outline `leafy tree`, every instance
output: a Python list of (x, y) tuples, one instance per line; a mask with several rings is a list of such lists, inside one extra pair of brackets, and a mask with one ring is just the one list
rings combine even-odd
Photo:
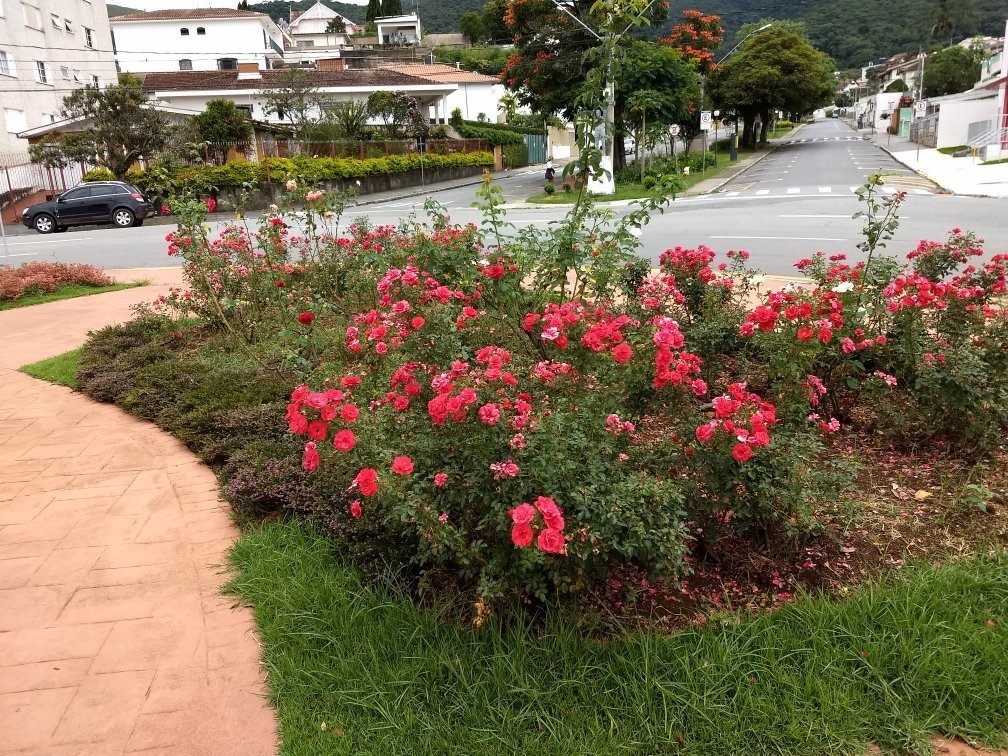
[(366, 101), (344, 101), (333, 104), (326, 110), (326, 122), (332, 126), (338, 139), (360, 141), (366, 138), (368, 131), (369, 108)]
[(366, 22), (372, 25), (375, 19), (383, 15), (381, 0), (369, 0), (365, 17)]
[(387, 91), (376, 91), (369, 96), (366, 103), (369, 116), (381, 119), (385, 128), (386, 136), (392, 139), (399, 138), (398, 121), (402, 119), (402, 114), (397, 112), (397, 101), (394, 93)]
[(485, 32), (485, 28), (483, 18), (481, 14), (470, 11), (463, 14), (459, 20), (459, 28), (461, 32), (471, 44), (475, 45), (484, 38)]
[(64, 160), (69, 161), (84, 160), (105, 166), (121, 180), (133, 164), (142, 158), (152, 158), (168, 144), (172, 130), (165, 115), (147, 105), (147, 99), (135, 79), (127, 78), (124, 82), (101, 89), (89, 86), (75, 90), (64, 98), (61, 113), (64, 119), (75, 120), (80, 119), (85, 127), (82, 131), (73, 133), (32, 152), (32, 160)]
[(512, 123), (517, 113), (519, 102), (515, 94), (511, 92), (507, 92), (501, 96), (499, 103), (499, 111), (504, 117), (506, 123)]
[[(774, 21), (770, 29), (753, 36), (744, 42), (738, 51), (710, 74), (708, 90), (722, 109), (734, 109), (742, 116), (743, 126), (742, 145), (754, 149), (758, 140), (765, 144), (771, 110), (781, 109), (798, 116), (830, 102), (835, 95), (836, 85), (833, 60), (812, 46), (800, 32), (801, 26)], [(763, 128), (757, 138), (755, 123), (759, 115)], [(755, 26), (741, 29), (739, 34), (743, 35)]]
[(909, 87), (906, 81), (902, 78), (898, 78), (889, 84), (884, 90), (885, 93), (892, 93), (908, 91)]
[(979, 50), (953, 46), (936, 53), (926, 62), (923, 79), (923, 93), (925, 97), (935, 97), (958, 93), (971, 89), (980, 77), (983, 55)]
[(850, 91), (843, 91), (838, 93), (834, 101), (835, 108), (843, 108), (852, 106), (855, 100), (854, 93)]
[(341, 16), (337, 16), (329, 20), (325, 29), (325, 34), (345, 34), (347, 30), (345, 21)]
[(313, 125), (318, 122), (325, 105), (325, 99), (314, 84), (310, 73), (304, 69), (293, 68), (284, 70), (278, 77), (275, 84), (262, 90), (260, 94), (265, 98), (264, 109), (267, 114), (275, 114), (279, 119), (289, 121), (298, 139), (306, 139)]
[(627, 56), (616, 80), (616, 102), (617, 126), (625, 133), (636, 130), (641, 124), (665, 128), (688, 118), (699, 95), (699, 78), (694, 65), (669, 46), (636, 41), (628, 47)]
[(401, 0), (382, 0), (381, 6), (382, 16), (397, 16), (403, 14)]
[(249, 10), (249, 5), (248, 0), (240, 0), (237, 6), (237, 10)]
[(221, 144), (231, 144), (251, 139), (254, 129), (244, 111), (238, 109), (233, 101), (222, 99), (212, 99), (207, 102), (203, 112), (192, 117), (197, 136), (202, 141)]
[(683, 58), (693, 63), (701, 74), (705, 75), (709, 73), (714, 63), (715, 52), (721, 45), (724, 39), (724, 31), (718, 15), (708, 15), (696, 10), (684, 10), (682, 22), (673, 27), (668, 36), (660, 38), (661, 42), (677, 50)]
[(508, 5), (508, 0), (489, 0), (483, 7), (484, 36), (494, 44), (503, 44), (512, 42), (512, 34), (504, 18)]

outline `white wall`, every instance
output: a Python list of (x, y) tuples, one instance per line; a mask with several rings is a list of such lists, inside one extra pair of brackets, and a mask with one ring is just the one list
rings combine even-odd
[[(239, 63), (256, 63), (264, 69), (272, 66), (266, 60), (276, 60), (278, 56), (269, 45), (270, 34), (264, 43), (265, 28), (269, 26), (273, 41), (282, 49), (283, 42), (277, 28), (272, 23), (266, 24), (260, 18), (229, 18), (225, 19), (177, 20), (154, 20), (111, 23), (115, 38), (116, 58), (122, 71), (137, 72), (180, 71), (179, 60), (184, 59), (192, 60), (192, 70), (217, 70), (219, 58), (236, 58)], [(205, 28), (205, 34), (197, 34), (197, 28)], [(188, 35), (181, 35), (182, 28), (188, 29)]]
[(488, 121), (495, 124), (497, 120), (500, 99), (504, 92), (504, 85), (481, 83), (458, 83), (458, 90), (449, 95), (446, 99), (446, 109), (448, 118), (456, 107), (461, 110), (463, 119), (470, 120), (477, 120), (478, 114), (482, 112), (486, 115)]
[[(875, 103), (874, 115), (876, 129), (886, 129), (890, 123), (891, 114), (896, 107), (903, 93), (880, 93), (873, 96)], [(889, 118), (882, 118), (883, 115), (889, 115)]]
[(967, 143), (969, 125), (974, 122), (988, 120), (995, 124), (997, 116), (997, 99), (996, 92), (992, 91), (991, 96), (982, 99), (945, 102), (940, 104), (937, 134), (937, 148), (963, 145)]
[[(8, 128), (19, 128), (22, 123), (29, 129), (59, 120), (63, 98), (73, 90), (89, 84), (107, 85), (116, 81), (105, 0), (28, 0), (24, 2), (1, 0), (4, 15), (0, 19), (0, 48), (6, 55), (8, 75), (0, 74), (0, 152), (25, 151), (28, 141), (19, 139)], [(37, 60), (45, 64), (46, 82), (39, 81)], [(28, 23), (33, 13), (28, 9), (37, 7), (39, 24)], [(86, 29), (90, 29), (91, 46), (87, 44)], [(54, 14), (60, 27), (54, 25)]]

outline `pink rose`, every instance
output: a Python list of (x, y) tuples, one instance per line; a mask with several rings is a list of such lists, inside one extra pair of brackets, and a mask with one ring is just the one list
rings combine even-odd
[(440, 472), (435, 475), (434, 479), (434, 483), (436, 487), (441, 488), (445, 486), (447, 482), (448, 478), (447, 473)]
[(312, 471), (318, 468), (320, 460), (316, 445), (312, 440), (306, 444), (302, 464), (303, 470)]
[(394, 458), (391, 468), (394, 473), (401, 475), (408, 475), (412, 473), (414, 469), (414, 464), (409, 456), (398, 456)]
[(565, 552), (565, 540), (563, 534), (558, 530), (551, 528), (545, 528), (539, 535), (537, 541), (538, 547), (544, 552), (552, 554), (559, 554)]
[(361, 518), (362, 510), (360, 501), (353, 501), (350, 506), (350, 514), (356, 519)]
[(531, 528), (528, 524), (520, 523), (515, 523), (511, 532), (511, 538), (514, 545), (518, 547), (526, 547), (530, 545), (533, 539), (533, 532)]
[(534, 518), (536, 510), (533, 506), (527, 503), (523, 503), (513, 509), (510, 513), (512, 520), (515, 524), (530, 524)]

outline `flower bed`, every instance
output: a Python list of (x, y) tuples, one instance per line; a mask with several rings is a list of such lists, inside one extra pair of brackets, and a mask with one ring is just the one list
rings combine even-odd
[(892, 234), (901, 197), (883, 198), (868, 186), (862, 262), (818, 256), (797, 262), (812, 284), (768, 293), (740, 251), (719, 264), (709, 249), (670, 248), (655, 271), (636, 256), (636, 231), (647, 219), (646, 208), (616, 221), (581, 205), (558, 228), (507, 232), (498, 189), (488, 184), (482, 192), (483, 224), (456, 227), (436, 204), (427, 204), (429, 220), (392, 227), (354, 226), (345, 238), (332, 233), (342, 208), (336, 198), (291, 180), (287, 188), (305, 214), (304, 233), (295, 231), (281, 211), (266, 215), (253, 236), (236, 227), (212, 243), (205, 234), (202, 203), (178, 203), (179, 229), (169, 236), (171, 254), (183, 256), (189, 287), (157, 302), (154, 311), (130, 327), (98, 334), (82, 364), (80, 388), (166, 425), (218, 465), (241, 515), (255, 518), (284, 508), (323, 527), (365, 567), (406, 576), (413, 587), (450, 585), (472, 597), (478, 623), (496, 606), (580, 597), (628, 572), (668, 586), (711, 571), (705, 560), (730, 549), (801, 556), (837, 535), (824, 507), (847, 508), (858, 477), (845, 446), (865, 433), (902, 449), (940, 441), (947, 453), (981, 460), (999, 453), (1008, 424), (1008, 328), (1004, 310), (1006, 256), (973, 265), (980, 242), (957, 229), (943, 243), (922, 243), (904, 264), (879, 253)]
[(98, 288), (115, 285), (115, 280), (100, 269), (92, 265), (39, 262), (30, 262), (15, 268), (0, 266), (0, 302), (12, 302), (32, 294), (50, 294), (58, 290), (60, 286), (75, 285)]

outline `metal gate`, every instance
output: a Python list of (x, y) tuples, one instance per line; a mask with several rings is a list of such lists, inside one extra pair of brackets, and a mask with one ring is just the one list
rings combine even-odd
[(529, 165), (542, 164), (546, 163), (546, 139), (544, 134), (525, 134), (525, 141), (528, 152), (528, 161)]

